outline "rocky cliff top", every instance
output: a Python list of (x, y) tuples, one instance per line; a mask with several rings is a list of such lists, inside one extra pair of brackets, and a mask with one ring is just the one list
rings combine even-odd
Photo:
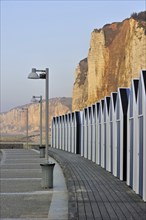
[(104, 25), (101, 29), (94, 29), (91, 35), (90, 45), (87, 58), (80, 61), (76, 69), (75, 76), (75, 81), (73, 89), (72, 104), (72, 110), (80, 110), (89, 105), (93, 103), (98, 101), (106, 96), (109, 96), (111, 92), (116, 92), (118, 87), (130, 87), (131, 79), (139, 77), (139, 73), (141, 69), (146, 69), (146, 11), (138, 13), (133, 13), (130, 18), (125, 19), (121, 22), (113, 22), (113, 23)]

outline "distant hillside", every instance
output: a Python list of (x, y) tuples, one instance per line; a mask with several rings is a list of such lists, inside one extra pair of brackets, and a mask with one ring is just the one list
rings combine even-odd
[[(21, 110), (22, 107), (26, 107), (28, 108), (29, 128), (29, 135), (31, 135), (39, 133), (40, 125), (40, 104), (38, 103), (33, 103), (31, 104), (25, 105), (14, 108), (7, 112), (3, 113), (0, 114), (0, 121), (1, 135), (11, 135), (24, 134), (24, 131), (26, 131), (26, 113), (22, 111)], [(49, 120), (49, 126), (51, 126), (52, 118), (54, 116), (61, 115), (71, 111), (72, 99), (70, 98), (63, 97), (61, 98), (53, 98), (49, 100), (49, 117), (48, 122)], [(42, 105), (43, 113), (43, 132), (45, 129), (45, 104), (44, 100)]]

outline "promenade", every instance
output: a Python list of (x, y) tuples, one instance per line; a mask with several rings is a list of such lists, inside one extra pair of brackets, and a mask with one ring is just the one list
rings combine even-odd
[[(41, 186), (41, 170), (40, 163), (44, 163), (44, 158), (39, 158), (39, 152), (34, 150), (20, 149), (7, 149), (2, 151), (1, 157), (0, 172), (0, 219), (4, 220), (5, 219), (25, 219), (29, 220), (34, 219), (43, 220), (47, 219), (52, 220), (68, 220), (68, 195), (64, 178), (62, 171), (59, 165), (55, 161), (54, 173), (54, 189), (43, 189)], [(50, 158), (51, 162), (55, 160)]]
[(134, 191), (127, 186), (125, 182), (121, 181), (110, 173), (94, 163), (80, 156), (60, 150), (51, 148), (49, 150), (49, 155), (59, 162), (63, 170), (66, 180), (67, 187), (69, 195), (68, 204), (69, 208), (68, 212), (69, 214), (69, 220), (119, 220), (117, 219), (124, 220), (146, 220), (146, 203), (141, 199), (139, 195), (136, 195)]
[(121, 181), (94, 163), (80, 156), (60, 150), (52, 148), (49, 148), (49, 152), (50, 160), (54, 162), (53, 158), (55, 159), (54, 178), (54, 189), (41, 189), (41, 171), (40, 164), (45, 160), (40, 158), (37, 150), (15, 149), (10, 149), (2, 150), (1, 161), (1, 169), (0, 182), (1, 186), (0, 199), (0, 219), (5, 220), (19, 219), (36, 220), (34, 219), (43, 220), (47, 219), (50, 220), (124, 220), (146, 220), (146, 203), (127, 186), (126, 183)]

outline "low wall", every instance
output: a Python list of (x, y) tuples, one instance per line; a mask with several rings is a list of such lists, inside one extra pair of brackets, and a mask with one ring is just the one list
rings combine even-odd
[[(30, 144), (29, 142), (28, 146), (26, 143), (12, 142), (0, 142), (0, 149), (34, 149), (39, 150), (40, 145), (36, 143), (32, 143)], [(44, 146), (46, 145), (41, 145)], [(50, 148), (50, 145), (49, 146)]]
[(0, 143), (0, 149), (23, 149), (23, 143)]

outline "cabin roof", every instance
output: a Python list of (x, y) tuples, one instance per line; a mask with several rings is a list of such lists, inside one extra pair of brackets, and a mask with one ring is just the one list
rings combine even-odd
[(134, 91), (135, 91), (136, 101), (138, 96), (138, 91), (139, 79), (133, 79)]
[(112, 93), (113, 101), (114, 106), (114, 110), (115, 110), (117, 97), (117, 93)]
[(142, 70), (142, 75), (144, 83), (144, 84), (145, 94), (146, 92), (146, 70)]
[(106, 97), (107, 109), (109, 114), (110, 101), (110, 97)]
[(120, 95), (122, 104), (123, 113), (126, 114), (127, 114), (128, 102), (128, 98), (130, 93), (130, 89), (126, 88), (119, 88)]

